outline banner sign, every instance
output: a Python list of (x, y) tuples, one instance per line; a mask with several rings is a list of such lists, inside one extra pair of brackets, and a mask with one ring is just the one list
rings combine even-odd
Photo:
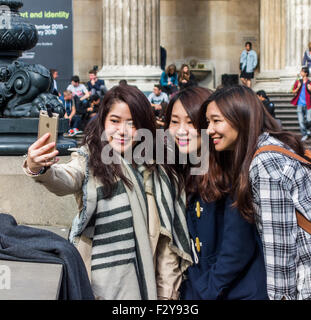
[(72, 0), (23, 0), (24, 5), (20, 10), (20, 15), (28, 22), (36, 26), (39, 37), (36, 47), (24, 52), (20, 59), (25, 62), (31, 64), (40, 64), (49, 69), (57, 69), (59, 76), (57, 79), (58, 90), (62, 93), (68, 85), (73, 74), (73, 33)]

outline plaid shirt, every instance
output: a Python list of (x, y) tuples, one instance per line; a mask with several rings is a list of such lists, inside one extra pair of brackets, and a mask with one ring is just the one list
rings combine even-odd
[[(273, 300), (279, 300), (283, 298), (291, 300), (311, 299), (311, 235), (298, 227), (295, 212), (295, 208), (311, 221), (311, 171), (298, 161), (275, 152), (260, 153), (252, 162), (250, 168), (250, 179), (253, 195), (253, 201), (256, 214), (256, 224), (262, 240), (267, 274), (267, 286), (269, 298)], [(278, 145), (287, 148), (283, 143), (264, 132), (259, 138), (258, 147), (266, 145)]]

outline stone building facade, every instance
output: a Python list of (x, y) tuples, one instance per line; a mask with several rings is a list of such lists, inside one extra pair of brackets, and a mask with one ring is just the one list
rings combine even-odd
[(99, 76), (107, 81), (109, 87), (124, 78), (144, 90), (150, 90), (161, 75), (159, 49), (160, 45), (167, 49), (167, 64), (174, 63), (179, 67), (184, 62), (189, 63), (203, 86), (214, 88), (220, 84), (222, 74), (239, 74), (239, 57), (246, 41), (251, 41), (260, 58), (256, 72), (255, 89), (263, 88), (269, 91), (288, 91), (301, 66), (302, 55), (310, 40), (311, 0), (111, 0), (73, 0), (74, 26), (74, 72), (80, 76), (83, 81), (87, 81), (88, 71), (95, 65), (99, 65)]

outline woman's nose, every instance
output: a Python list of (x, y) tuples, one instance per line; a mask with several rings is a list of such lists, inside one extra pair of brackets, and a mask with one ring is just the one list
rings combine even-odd
[(207, 131), (206, 129), (206, 133), (209, 135), (213, 135), (211, 134), (215, 133), (215, 131), (213, 125), (210, 123), (208, 126)]
[(184, 135), (188, 134), (188, 129), (186, 125), (182, 124), (181, 123), (177, 131), (177, 132), (180, 136), (182, 134)]
[(120, 123), (118, 127), (118, 131), (120, 135), (121, 134), (124, 135), (126, 131), (126, 124), (124, 123)]

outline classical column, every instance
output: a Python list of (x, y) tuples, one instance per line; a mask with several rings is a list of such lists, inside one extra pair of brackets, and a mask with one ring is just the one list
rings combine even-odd
[(311, 36), (310, 30), (311, 24), (310, 20), (311, 16), (311, 0), (285, 0), (286, 6), (286, 24), (287, 28), (286, 37), (286, 53), (285, 68), (281, 76), (281, 85), (288, 91), (291, 87), (295, 78), (301, 69), (304, 52), (308, 47), (308, 44), (311, 40), (310, 36)]
[(147, 91), (151, 91), (155, 82), (159, 82), (162, 70), (160, 68), (160, 0), (103, 0), (103, 64), (102, 68), (98, 74), (98, 77), (105, 80), (108, 88), (116, 84), (122, 79), (126, 79), (129, 84), (135, 85), (142, 90)]
[(259, 59), (260, 65), (260, 72), (256, 78), (256, 84), (254, 88), (256, 90), (263, 89), (267, 91), (279, 91), (281, 70), (285, 68), (286, 44), (286, 28), (285, 24), (286, 20), (286, 11), (285, 0), (261, 0), (260, 5), (260, 55)]
[(303, 54), (307, 47), (310, 40), (310, 10), (311, 0), (286, 0), (287, 13), (286, 20), (288, 31), (286, 35), (286, 68), (298, 71), (301, 65)]

